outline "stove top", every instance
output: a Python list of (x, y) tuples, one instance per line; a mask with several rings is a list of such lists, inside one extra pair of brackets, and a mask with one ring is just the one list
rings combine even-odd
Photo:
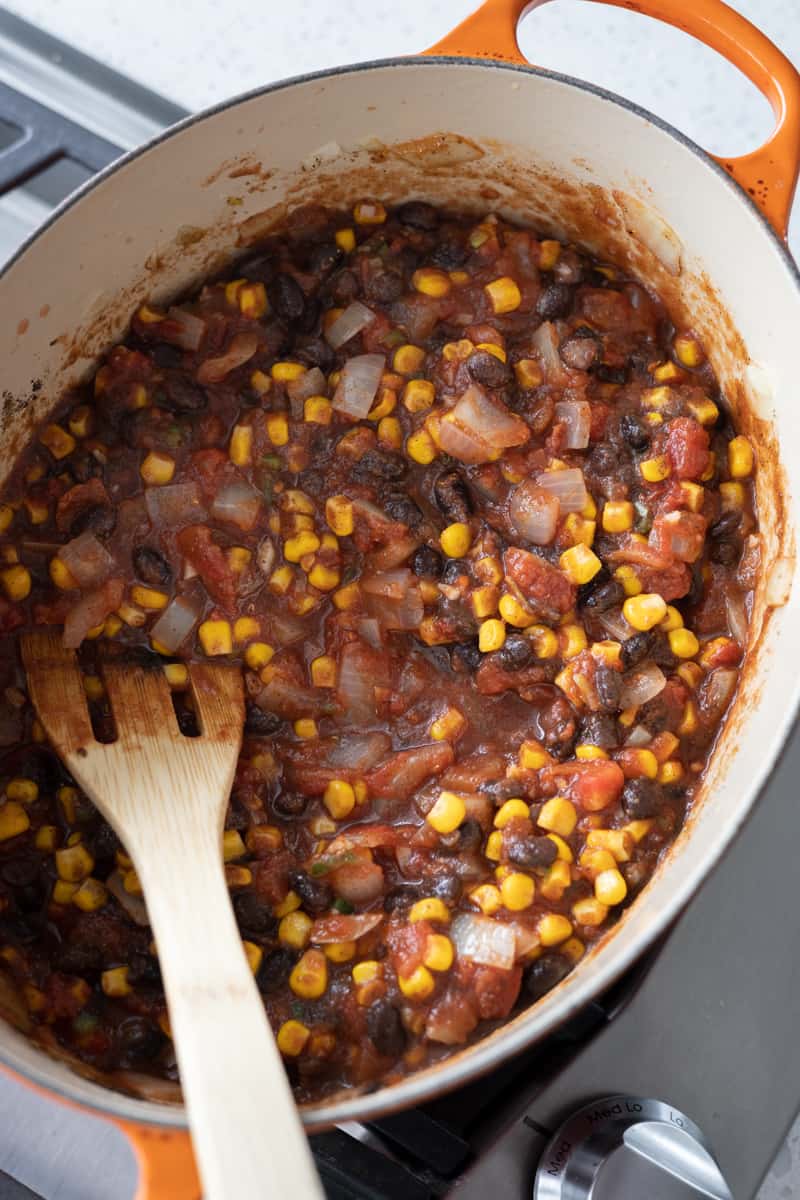
[[(422, 1108), (364, 1126), (349, 1125), (311, 1139), (329, 1200), (483, 1200), (494, 1192), (506, 1200), (531, 1198), (537, 1167), (558, 1160), (560, 1142), (545, 1155), (548, 1143), (567, 1118), (590, 1103), (590, 1120), (611, 1114), (619, 1097), (657, 1099), (679, 1128), (697, 1124), (711, 1146), (734, 1200), (752, 1200), (800, 1104), (800, 1049), (793, 1002), (800, 972), (793, 950), (800, 939), (800, 910), (791, 893), (800, 825), (796, 780), (800, 774), (800, 731), (794, 737), (744, 832), (661, 945), (610, 991), (544, 1043), (487, 1078)], [(0, 263), (65, 195), (105, 164), (186, 114), (180, 108), (0, 9)], [(34, 1094), (13, 1080), (0, 1078), (0, 1200), (126, 1200), (134, 1194), (136, 1170), (130, 1149), (117, 1128)], [(646, 1200), (643, 1192), (623, 1197), (607, 1187), (591, 1193), (621, 1200)], [(665, 1191), (663, 1196), (725, 1195), (725, 1191)], [(569, 1192), (540, 1191), (537, 1196), (569, 1196)]]

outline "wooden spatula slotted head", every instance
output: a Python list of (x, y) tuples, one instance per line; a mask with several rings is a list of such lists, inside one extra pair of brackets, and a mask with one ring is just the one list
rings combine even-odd
[(99, 743), (94, 736), (77, 658), (55, 632), (34, 632), (21, 638), (30, 696), (49, 739), (75, 780), (120, 836), (141, 881), (158, 950), (189, 1120), (207, 1200), (261, 1200), (266, 1194), (279, 1200), (321, 1200), (322, 1193), (296, 1107), (236, 926), (225, 881), (221, 850), (222, 828), (242, 739), (244, 706), (241, 671), (230, 665), (191, 664), (188, 675), (201, 735), (186, 738), (179, 728), (167, 679), (159, 662), (108, 657), (100, 667), (118, 735), (113, 743)]

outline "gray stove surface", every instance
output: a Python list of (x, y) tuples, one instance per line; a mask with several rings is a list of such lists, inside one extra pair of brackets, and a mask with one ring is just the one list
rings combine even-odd
[[(630, 1007), (590, 1042), (554, 1082), (520, 1098), (519, 1118), (484, 1154), (453, 1194), (460, 1200), (482, 1200), (493, 1191), (510, 1200), (530, 1197), (535, 1164), (550, 1134), (568, 1114), (594, 1098), (619, 1092), (664, 1098), (693, 1118), (710, 1139), (736, 1200), (752, 1200), (776, 1153), (772, 1180), (759, 1195), (759, 1200), (796, 1200), (800, 1195), (789, 1146), (782, 1141), (800, 1103), (800, 1043), (795, 1029), (800, 963), (794, 950), (800, 940), (800, 907), (792, 898), (800, 833), (800, 734), (796, 734), (743, 834), (685, 913)], [(11, 1079), (0, 1075), (0, 1173), (0, 1200), (30, 1200), (29, 1187), (46, 1200), (129, 1200), (135, 1193), (136, 1170), (132, 1152), (117, 1128), (95, 1117), (60, 1106)], [(25, 89), (42, 102), (60, 104), (70, 117), (127, 150), (183, 114), (178, 108), (39, 33), (0, 9), (0, 80)], [(81, 176), (81, 170), (64, 162), (0, 202), (0, 262)]]

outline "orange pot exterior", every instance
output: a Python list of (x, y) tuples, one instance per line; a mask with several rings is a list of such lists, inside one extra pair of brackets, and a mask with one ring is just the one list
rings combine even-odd
[(115, 1122), (129, 1140), (136, 1157), (139, 1168), (139, 1180), (135, 1200), (201, 1200), (202, 1191), (195, 1163), (190, 1136), (187, 1132), (164, 1129), (145, 1125), (117, 1121)]
[[(759, 149), (737, 158), (716, 158), (755, 202), (781, 238), (786, 238), (790, 211), (800, 169), (800, 75), (793, 65), (764, 34), (721, 0), (612, 0), (599, 1), (664, 21), (688, 33), (722, 55), (748, 77), (770, 102), (777, 122), (771, 138)], [(547, 0), (488, 0), (475, 12), (429, 50), (428, 54), (497, 59), (525, 65), (526, 61), (517, 45), (516, 30), (521, 16)]]

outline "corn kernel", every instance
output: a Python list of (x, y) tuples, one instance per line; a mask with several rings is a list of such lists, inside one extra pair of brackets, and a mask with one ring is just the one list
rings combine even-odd
[(351, 975), (354, 982), (358, 985), (362, 985), (375, 982), (377, 980), (381, 979), (383, 972), (382, 964), (378, 961), (374, 960), (363, 960), (352, 968)]
[(318, 729), (316, 721), (312, 718), (300, 718), (294, 722), (293, 727), (296, 736), (304, 740), (310, 740), (318, 737)]
[(14, 518), (14, 510), (11, 505), (3, 504), (0, 507), (0, 534), (7, 532)]
[(539, 270), (546, 271), (552, 270), (560, 258), (561, 250), (561, 244), (557, 240), (551, 239), (545, 239), (541, 241), (539, 249)]
[(494, 884), (485, 883), (481, 885), (473, 890), (470, 894), (471, 901), (477, 905), (485, 915), (491, 916), (501, 908), (503, 903), (500, 891)]
[(52, 896), (53, 902), (57, 904), (66, 905), (71, 903), (73, 897), (77, 891), (79, 884), (73, 883), (58, 879), (53, 886)]
[(569, 837), (574, 830), (578, 819), (577, 812), (572, 802), (563, 797), (555, 797), (546, 801), (542, 808), (538, 818), (539, 826), (564, 838)]
[(452, 286), (451, 281), (447, 273), (436, 268), (422, 268), (415, 271), (412, 276), (411, 283), (413, 288), (422, 294), (432, 297), (439, 298), (448, 294)]
[(170, 483), (175, 471), (175, 461), (171, 456), (157, 451), (152, 451), (147, 454), (140, 467), (140, 473), (145, 483), (152, 486), (164, 485)]
[(616, 868), (599, 872), (594, 881), (595, 898), (603, 904), (612, 907), (622, 902), (627, 894), (627, 887), (624, 877)]
[(469, 526), (463, 522), (455, 522), (445, 528), (440, 535), (440, 544), (443, 551), (449, 558), (461, 558), (467, 553), (470, 547), (472, 538)]
[(357, 946), (355, 941), (345, 941), (336, 943), (328, 943), (323, 947), (323, 951), (326, 957), (330, 961), (338, 963), (350, 961), (356, 954)]
[(72, 903), (84, 912), (93, 912), (98, 910), (108, 902), (108, 891), (101, 881), (93, 878), (88, 878), (79, 885), (72, 897)]
[(706, 468), (700, 476), (700, 481), (705, 482), (711, 480), (714, 475), (716, 470), (717, 458), (715, 451), (710, 451), (708, 457), (708, 463)]
[(354, 220), (359, 224), (366, 225), (375, 225), (384, 223), (386, 219), (387, 215), (385, 207), (380, 202), (368, 201), (362, 201), (355, 204), (353, 211)]
[(434, 989), (435, 985), (434, 979), (427, 967), (420, 965), (408, 976), (398, 975), (398, 984), (403, 995), (410, 1000), (422, 1000), (428, 997)]
[(537, 932), (542, 946), (547, 947), (559, 945), (572, 935), (573, 929), (572, 924), (568, 918), (560, 914), (550, 913), (544, 915), (538, 923)]
[(428, 969), (441, 972), (449, 970), (452, 965), (454, 957), (453, 945), (449, 938), (443, 934), (435, 933), (428, 936), (423, 957), (423, 963)]
[(543, 381), (543, 376), (541, 368), (538, 362), (534, 359), (525, 358), (520, 360), (515, 364), (514, 369), (517, 383), (522, 389), (529, 390), (539, 387)]
[(287, 538), (284, 543), (283, 550), (284, 556), (289, 563), (298, 563), (306, 554), (314, 554), (320, 547), (320, 538), (310, 530), (304, 530), (295, 536)]
[(351, 501), (341, 494), (327, 498), (325, 512), (327, 524), (337, 536), (341, 537), (351, 535), (354, 527), (353, 516), (353, 506)]
[(335, 658), (327, 655), (323, 655), (312, 660), (310, 667), (312, 684), (316, 687), (322, 687), (331, 688), (336, 686), (337, 674)]
[(745, 493), (744, 486), (738, 482), (721, 482), (719, 489), (723, 511), (741, 510), (744, 506), (745, 500)]
[(487, 839), (484, 851), (484, 856), (494, 862), (499, 862), (502, 856), (503, 840), (503, 836), (501, 830), (494, 830)]
[(667, 383), (674, 382), (683, 377), (682, 373), (677, 365), (671, 361), (666, 361), (658, 364), (650, 364), (649, 370), (656, 382), (661, 383)]
[(425, 360), (426, 352), (423, 348), (407, 343), (397, 347), (394, 353), (392, 363), (394, 371), (407, 376), (421, 370)]
[(435, 740), (444, 740), (455, 741), (465, 729), (467, 722), (460, 710), (450, 707), (443, 715), (432, 722), (429, 731), (430, 736)]
[(446, 923), (450, 922), (450, 911), (441, 899), (434, 897), (428, 897), (415, 902), (409, 912), (408, 920), (413, 923), (421, 921), (435, 921)]
[(699, 400), (695, 399), (690, 400), (687, 405), (688, 412), (701, 424), (705, 426), (710, 426), (715, 424), (719, 417), (719, 407), (708, 397), (706, 396)]
[(262, 947), (248, 940), (242, 940), (242, 946), (253, 976), (257, 974), (263, 959), (263, 951)]
[(360, 588), (357, 582), (353, 582), (337, 590), (332, 597), (335, 607), (342, 611), (346, 611), (355, 607), (359, 604), (361, 593)]
[(481, 342), (476, 345), (476, 350), (481, 350), (491, 354), (504, 364), (507, 360), (507, 355), (505, 350), (501, 345), (490, 342)]
[(298, 894), (294, 890), (290, 890), (282, 902), (274, 907), (273, 914), (276, 918), (281, 919), (289, 913), (295, 911), (301, 907), (301, 900)]
[(602, 568), (602, 563), (595, 553), (585, 544), (579, 542), (563, 552), (560, 557), (559, 562), (561, 569), (573, 583), (579, 586), (589, 582)]
[(531, 612), (514, 596), (510, 593), (504, 593), (500, 598), (498, 606), (501, 617), (509, 624), (517, 628), (527, 629), (534, 624), (535, 618)]
[(22, 601), (29, 595), (31, 588), (31, 576), (27, 568), (21, 565), (13, 565), (0, 572), (0, 580), (7, 597), (12, 601)]
[(169, 599), (167, 594), (159, 590), (135, 584), (131, 589), (131, 599), (134, 604), (148, 611), (159, 611), (166, 607)]
[(729, 472), (733, 479), (741, 479), (749, 477), (753, 473), (754, 457), (752, 446), (747, 438), (742, 435), (737, 435), (728, 445), (728, 466)]
[(504, 645), (506, 636), (506, 628), (504, 622), (496, 618), (490, 618), (480, 623), (478, 641), (479, 649), (482, 653), (486, 653), (498, 650)]
[(684, 659), (692, 658), (699, 652), (699, 642), (696, 636), (690, 630), (683, 628), (668, 631), (668, 636), (670, 648), (677, 658)]
[(572, 914), (576, 924), (587, 926), (600, 926), (606, 919), (610, 909), (594, 897), (587, 897), (575, 902), (572, 907)]
[(286, 445), (289, 439), (289, 430), (287, 416), (281, 412), (267, 414), (265, 422), (267, 434), (271, 442), (274, 446), (279, 447)]
[(244, 656), (246, 664), (251, 670), (260, 671), (269, 664), (274, 656), (275, 650), (270, 644), (263, 642), (253, 642), (246, 648)]
[(538, 742), (531, 740), (522, 741), (519, 753), (519, 765), (526, 770), (537, 770), (549, 764), (552, 760), (550, 755)]
[(618, 533), (630, 530), (633, 524), (634, 518), (633, 504), (629, 501), (607, 501), (603, 509), (602, 518), (602, 526), (605, 532)]
[(587, 847), (594, 849), (603, 849), (608, 851), (617, 863), (629, 861), (633, 850), (633, 840), (627, 831), (619, 829), (593, 829), (588, 832), (586, 840)]
[(9, 781), (5, 789), (8, 800), (17, 801), (23, 803), (32, 803), (38, 798), (39, 792), (38, 784), (34, 780), (22, 777), (17, 777)]
[(0, 842), (8, 840), (27, 831), (30, 826), (30, 820), (27, 813), (19, 802), (9, 801), (0, 807)]
[(251, 319), (257, 319), (263, 316), (267, 311), (268, 306), (266, 292), (264, 284), (259, 282), (245, 284), (239, 292), (238, 299), (239, 308), (242, 315)]
[(51, 580), (56, 587), (62, 590), (73, 590), (79, 587), (77, 583), (69, 569), (57, 556), (50, 560), (49, 567), (49, 573)]
[(85, 846), (79, 843), (56, 851), (55, 855), (56, 867), (59, 877), (67, 882), (79, 882), (89, 876), (95, 865), (94, 859)]
[(671, 470), (669, 462), (665, 455), (660, 455), (651, 459), (643, 460), (639, 465), (640, 472), (644, 481), (653, 483), (660, 482), (669, 477)]
[(571, 885), (571, 869), (569, 864), (561, 859), (556, 859), (548, 869), (540, 885), (540, 892), (543, 898), (549, 901), (561, 900), (564, 890)]
[(306, 1047), (310, 1037), (310, 1030), (300, 1021), (289, 1019), (282, 1024), (276, 1036), (276, 1040), (278, 1048), (284, 1057), (293, 1058), (298, 1057)]
[(666, 603), (658, 593), (642, 593), (626, 599), (623, 605), (623, 616), (635, 630), (645, 632), (659, 624), (666, 617), (667, 607)]
[(571, 849), (568, 844), (559, 834), (550, 832), (546, 835), (553, 843), (556, 847), (558, 858), (566, 863), (573, 863), (574, 857)]
[(350, 228), (343, 228), (335, 232), (334, 239), (338, 247), (346, 253), (350, 253), (355, 249), (356, 241), (354, 231)]
[(53, 457), (59, 460), (68, 456), (76, 447), (75, 438), (57, 424), (47, 424), (39, 436), (39, 441), (49, 450)]
[(298, 379), (305, 374), (307, 369), (302, 363), (291, 361), (280, 361), (273, 364), (270, 370), (271, 378), (277, 382), (292, 382)]
[(494, 819), (494, 826), (500, 830), (504, 829), (511, 819), (522, 818), (527, 819), (529, 816), (529, 807), (527, 803), (519, 798), (511, 798), (503, 803), (496, 813)]
[(58, 843), (59, 833), (57, 826), (51, 825), (43, 825), (37, 830), (35, 838), (35, 844), (36, 848), (44, 853), (52, 853), (55, 849)]
[(521, 911), (527, 908), (532, 904), (535, 894), (535, 884), (532, 878), (521, 872), (512, 872), (503, 879), (500, 888), (501, 896), (505, 907), (510, 911)]
[(666, 785), (678, 783), (682, 779), (684, 771), (682, 763), (676, 760), (672, 760), (664, 762), (660, 765), (657, 777), (659, 783)]
[(643, 405), (648, 409), (657, 411), (666, 407), (671, 401), (673, 394), (672, 390), (668, 387), (664, 386), (645, 389), (642, 393), (641, 400)]
[(613, 668), (621, 665), (621, 656), (622, 648), (619, 642), (612, 640), (605, 640), (592, 643), (591, 649), (592, 655)]
[(542, 659), (548, 659), (556, 656), (559, 650), (559, 644), (558, 635), (547, 626), (538, 624), (528, 627), (527, 636), (531, 639), (536, 657)]
[(575, 751), (575, 757), (580, 761), (608, 760), (609, 756), (606, 750), (598, 746), (587, 744), (581, 744), (576, 746)]
[(105, 995), (112, 997), (121, 997), (131, 994), (133, 990), (128, 978), (129, 970), (128, 966), (119, 966), (101, 972), (101, 986)]
[(230, 622), (226, 620), (211, 620), (202, 622), (198, 630), (198, 638), (205, 656), (214, 656), (230, 654), (233, 648), (232, 633)]
[(570, 623), (561, 627), (559, 641), (564, 659), (569, 660), (581, 653), (588, 645), (587, 637), (585, 631), (581, 625)]
[(397, 418), (390, 416), (385, 416), (379, 421), (378, 428), (378, 440), (379, 444), (389, 449), (398, 450), (402, 447), (403, 439), (402, 428)]
[(458, 795), (449, 791), (442, 791), (435, 803), (426, 816), (427, 821), (439, 834), (447, 834), (452, 832), (460, 826), (466, 816), (466, 809), (463, 799)]
[(301, 950), (305, 948), (308, 942), (313, 922), (309, 916), (300, 910), (296, 910), (281, 918), (278, 929), (278, 939), (280, 943), (291, 948)]
[(323, 801), (330, 815), (337, 820), (345, 819), (352, 811), (355, 806), (355, 794), (352, 785), (344, 780), (331, 780), (324, 791)]
[(246, 852), (246, 848), (240, 833), (236, 829), (224, 831), (222, 839), (223, 861), (227, 863), (243, 856)]
[(45, 502), (32, 497), (27, 497), (24, 502), (28, 517), (32, 525), (40, 525), (46, 523), (49, 517), (49, 510), (48, 506)]
[(480, 620), (491, 615), (498, 609), (498, 589), (493, 586), (486, 585), (473, 590), (470, 595), (470, 601), (474, 615)]
[(484, 289), (496, 314), (502, 314), (514, 311), (520, 306), (522, 298), (520, 290), (516, 282), (509, 276), (502, 276), (485, 285)]
[(684, 367), (693, 368), (700, 366), (705, 360), (705, 355), (702, 347), (696, 337), (692, 334), (684, 333), (675, 336), (673, 343), (674, 352), (679, 361)]
[(411, 379), (405, 386), (402, 394), (403, 404), (410, 413), (417, 413), (425, 411), (431, 407), (435, 400), (435, 387), (429, 380)]
[(421, 429), (408, 436), (406, 443), (406, 451), (412, 460), (422, 465), (428, 465), (437, 457), (438, 451), (435, 443), (426, 429)]

